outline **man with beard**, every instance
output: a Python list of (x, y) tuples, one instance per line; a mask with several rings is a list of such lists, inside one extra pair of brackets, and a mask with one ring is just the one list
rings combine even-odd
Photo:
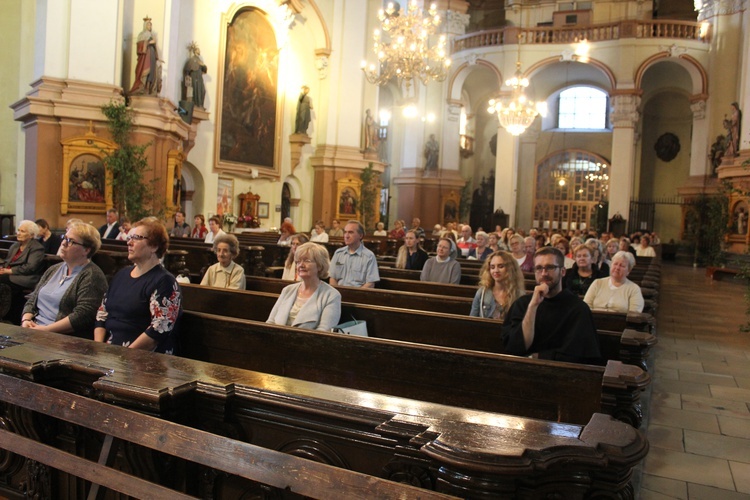
[(593, 318), (590, 309), (582, 300), (562, 286), (564, 276), (566, 271), (564, 267), (564, 255), (555, 247), (544, 247), (536, 251), (534, 258), (534, 268), (537, 284), (532, 294), (528, 294), (517, 299), (511, 307), (508, 318), (503, 326), (503, 339), (507, 354), (536, 357), (544, 359), (591, 364), (602, 364)]

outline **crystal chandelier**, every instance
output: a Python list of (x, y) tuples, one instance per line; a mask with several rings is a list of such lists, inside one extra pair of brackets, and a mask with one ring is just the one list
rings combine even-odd
[(520, 135), (531, 125), (538, 114), (546, 117), (547, 111), (546, 102), (537, 102), (529, 101), (525, 95), (524, 90), (529, 84), (529, 80), (522, 75), (520, 57), (520, 37), (519, 35), (518, 56), (516, 64), (516, 72), (514, 77), (505, 81), (505, 85), (512, 88), (512, 93), (509, 100), (499, 100), (491, 99), (489, 103), (488, 112), (497, 114), (500, 123), (511, 135), (516, 136)]
[[(417, 78), (425, 85), (433, 80), (438, 81), (445, 80), (451, 62), (446, 53), (446, 36), (441, 34), (436, 44), (429, 46), (429, 37), (435, 34), (441, 20), (437, 13), (435, 4), (431, 5), (426, 18), (414, 0), (408, 4), (407, 13), (397, 13), (393, 3), (389, 3), (386, 9), (379, 11), (378, 16), (381, 23), (381, 30), (375, 30), (373, 37), (374, 43), (374, 50), (378, 58), (377, 66), (363, 61), (362, 68), (369, 83), (383, 86), (396, 77), (399, 84), (405, 84), (407, 91)], [(381, 34), (387, 34), (386, 38), (381, 38)]]

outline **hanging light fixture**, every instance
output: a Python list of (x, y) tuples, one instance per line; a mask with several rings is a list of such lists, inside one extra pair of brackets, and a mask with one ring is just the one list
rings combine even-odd
[(529, 84), (529, 80), (523, 76), (521, 69), (520, 52), (520, 42), (521, 34), (518, 38), (518, 51), (515, 76), (505, 81), (505, 85), (513, 89), (509, 100), (498, 99), (491, 99), (489, 103), (488, 112), (497, 114), (500, 123), (512, 136), (517, 136), (523, 133), (533, 122), (537, 115), (546, 116), (547, 112), (546, 102), (535, 103), (527, 99), (524, 90)]
[[(451, 61), (446, 52), (446, 34), (441, 34), (436, 44), (429, 46), (429, 37), (435, 34), (441, 20), (436, 10), (436, 5), (432, 4), (425, 18), (415, 0), (409, 2), (407, 12), (397, 12), (393, 3), (389, 3), (385, 10), (381, 9), (378, 15), (382, 28), (374, 32), (374, 51), (378, 58), (378, 63), (367, 65), (366, 61), (362, 61), (362, 69), (369, 83), (383, 86), (395, 78), (399, 84), (405, 84), (407, 92), (415, 79), (426, 85), (431, 81), (442, 81), (446, 78)], [(387, 33), (387, 39), (382, 38)]]

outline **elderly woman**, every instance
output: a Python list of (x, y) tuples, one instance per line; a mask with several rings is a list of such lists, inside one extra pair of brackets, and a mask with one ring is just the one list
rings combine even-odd
[(401, 239), (405, 236), (404, 223), (400, 220), (395, 220), (394, 223), (394, 228), (390, 231), (388, 236), (393, 239)]
[(286, 221), (281, 224), (280, 229), (280, 237), (277, 242), (277, 245), (284, 246), (289, 246), (291, 243), (291, 238), (296, 232), (294, 227), (291, 222)]
[(159, 262), (167, 250), (169, 241), (167, 231), (163, 223), (155, 217), (148, 217), (136, 222), (127, 240), (128, 259), (134, 264), (119, 271), (114, 277), (97, 313), (94, 337), (96, 341), (137, 349), (173, 354), (177, 343), (176, 323), (181, 313), (181, 291), (175, 278)]
[(533, 253), (530, 256), (526, 251), (524, 237), (519, 234), (515, 234), (509, 238), (509, 245), (511, 253), (516, 260), (523, 272), (532, 272), (534, 260)]
[(403, 239), (405, 243), (399, 248), (396, 263), (396, 268), (402, 269), (417, 270), (421, 271), (429, 258), (427, 252), (420, 246), (420, 242), (417, 237), (416, 232), (410, 229), (405, 235)]
[(497, 319), (503, 322), (513, 302), (519, 297), (525, 293), (524, 280), (523, 274), (517, 261), (510, 253), (503, 251), (495, 251), (485, 261), (480, 272), (479, 287), (473, 301), (470, 316)]
[(459, 263), (456, 259), (458, 252), (455, 242), (445, 236), (439, 239), (436, 250), (437, 255), (427, 260), (421, 273), (420, 278), (421, 281), (445, 283), (448, 284), (460, 284), (461, 274), (461, 267)]
[(17, 241), (11, 245), (6, 258), (0, 268), (0, 283), (6, 291), (0, 305), (4, 316), (15, 324), (20, 324), (22, 310), (25, 304), (24, 291), (28, 289), (34, 289), (39, 281), (44, 271), (44, 246), (36, 239), (39, 233), (39, 227), (32, 220), (24, 220), (19, 223), (17, 230)]
[(293, 281), (298, 281), (298, 277), (294, 258), (296, 250), (299, 246), (311, 240), (305, 233), (299, 233), (291, 236), (290, 250), (286, 259), (284, 269), (282, 276), (282, 280)]
[(329, 236), (327, 232), (326, 234), (325, 227), (324, 221), (320, 220), (315, 223), (313, 232), (311, 236), (310, 241), (321, 243), (325, 243), (329, 242)]
[(72, 225), (63, 237), (60, 249), (60, 256), (63, 261), (50, 267), (45, 273), (24, 307), (21, 326), (46, 331), (68, 334), (81, 338), (92, 339), (97, 309), (107, 288), (106, 277), (99, 267), (91, 262), (91, 257), (100, 249), (101, 241), (98, 230), (91, 225), (80, 222)]
[(475, 248), (471, 248), (468, 253), (468, 259), (484, 261), (486, 259), (491, 255), (493, 251), (489, 246), (489, 236), (486, 232), (482, 231), (478, 231), (475, 233), (475, 237), (477, 245)]
[(339, 322), (341, 313), (341, 295), (337, 290), (323, 281), (328, 275), (330, 262), (328, 252), (325, 247), (313, 242), (308, 242), (299, 246), (293, 255), (300, 282), (288, 286), (283, 289), (268, 318), (267, 323), (292, 326), (307, 329), (329, 331)]
[(656, 253), (654, 249), (651, 245), (651, 238), (647, 235), (642, 235), (640, 242), (640, 246), (636, 248), (636, 255), (639, 257), (656, 257)]
[(215, 238), (213, 245), (213, 250), (217, 257), (218, 262), (208, 268), (200, 284), (204, 286), (232, 289), (244, 290), (246, 285), (245, 273), (243, 268), (239, 265), (235, 263), (233, 259), (239, 255), (239, 243), (236, 237), (230, 234), (224, 234)]
[(573, 251), (575, 263), (565, 274), (563, 288), (567, 289), (576, 295), (580, 296), (584, 296), (593, 282), (597, 279), (605, 276), (594, 262), (595, 252), (593, 248), (588, 245), (580, 244)]
[(226, 234), (221, 228), (221, 220), (215, 216), (209, 217), (208, 230), (204, 239), (204, 243), (212, 243), (219, 235)]
[(639, 286), (626, 278), (635, 264), (635, 259), (631, 253), (626, 251), (619, 251), (613, 258), (609, 276), (595, 280), (586, 293), (584, 299), (591, 309), (608, 310), (622, 313), (633, 312), (642, 312), (644, 307), (644, 300)]
[(387, 236), (387, 232), (385, 229), (384, 223), (379, 221), (376, 225), (376, 229), (373, 233), (373, 236)]

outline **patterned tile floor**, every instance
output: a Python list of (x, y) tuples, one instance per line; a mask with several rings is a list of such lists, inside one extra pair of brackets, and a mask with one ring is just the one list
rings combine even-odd
[(657, 334), (659, 342), (652, 353), (651, 365), (652, 383), (649, 400), (645, 408), (647, 432), (651, 449), (641, 468), (639, 498), (645, 500), (673, 499), (750, 499), (750, 333), (739, 332), (739, 326), (745, 323), (744, 282), (727, 278), (713, 282), (705, 277), (705, 270), (665, 263), (663, 267), (657, 319)]

